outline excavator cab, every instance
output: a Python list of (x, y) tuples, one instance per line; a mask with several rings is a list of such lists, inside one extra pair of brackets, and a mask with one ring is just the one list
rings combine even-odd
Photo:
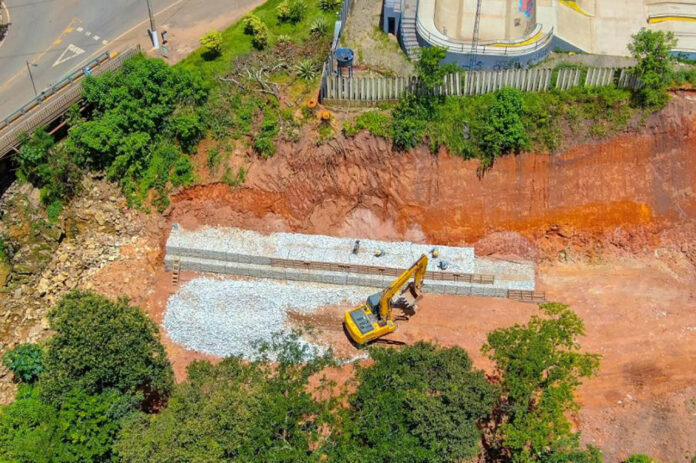
[[(413, 306), (420, 297), (420, 290), (427, 266), (428, 260), (426, 255), (422, 255), (418, 261), (401, 275), (384, 291), (370, 295), (365, 303), (345, 313), (344, 324), (349, 337), (357, 344), (361, 345), (395, 331), (397, 327), (392, 318), (392, 299), (398, 296), (398, 303), (405, 307)], [(414, 281), (407, 283), (412, 276)]]

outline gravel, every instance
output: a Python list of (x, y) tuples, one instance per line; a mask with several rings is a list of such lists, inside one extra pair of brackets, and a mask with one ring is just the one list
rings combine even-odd
[[(424, 253), (429, 255), (432, 249), (437, 248), (440, 254), (438, 259), (430, 259), (428, 269), (432, 271), (440, 271), (438, 264), (440, 260), (447, 260), (451, 265), (447, 268), (447, 272), (473, 273), (475, 269), (475, 258), (473, 248), (444, 246), (406, 242), (389, 242), (365, 239), (360, 239), (360, 249), (357, 255), (352, 253), (356, 238), (340, 238), (322, 235), (317, 235), (286, 233), (276, 233), (265, 235), (252, 231), (237, 228), (209, 227), (194, 231), (185, 231), (175, 224), (167, 243), (168, 248), (174, 247), (260, 256), (321, 262), (367, 265), (404, 269), (409, 267)], [(378, 258), (373, 254), (378, 248), (385, 253)]]
[[(198, 278), (188, 282), (181, 287), (180, 291), (169, 299), (163, 325), (171, 339), (189, 349), (218, 356), (241, 356), (248, 359), (257, 358), (256, 343), (277, 340), (280, 333), (289, 334), (293, 331), (287, 322), (287, 311), (307, 313), (325, 306), (336, 305), (354, 306), (363, 301), (372, 291), (368, 288), (326, 286), (306, 283), (286, 283), (264, 280), (218, 280), (206, 278)], [(323, 347), (309, 344), (316, 353), (322, 352)]]

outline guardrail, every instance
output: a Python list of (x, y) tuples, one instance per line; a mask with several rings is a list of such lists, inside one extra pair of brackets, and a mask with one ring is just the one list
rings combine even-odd
[(42, 91), (39, 95), (28, 102), (0, 123), (0, 160), (19, 143), (22, 134), (30, 132), (53, 121), (64, 113), (76, 102), (82, 98), (82, 86), (78, 84), (85, 75), (85, 68), (89, 67), (91, 74), (98, 75), (108, 71), (114, 70), (121, 66), (124, 61), (140, 53), (140, 46), (135, 46), (112, 58), (107, 51), (87, 63), (84, 67), (69, 74), (54, 85)]

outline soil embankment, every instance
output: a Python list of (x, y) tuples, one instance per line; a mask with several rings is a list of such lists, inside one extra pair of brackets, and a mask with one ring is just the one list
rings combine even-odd
[(175, 197), (172, 218), (188, 227), (206, 223), (244, 226), (262, 231), (284, 229), (307, 232), (389, 239), (400, 238), (449, 244), (478, 243), (479, 253), (514, 253), (532, 257), (537, 246), (547, 258), (580, 250), (592, 254), (607, 246), (634, 252), (670, 243), (689, 243), (696, 234), (693, 223), (696, 216), (696, 196), (692, 188), (696, 181), (696, 103), (689, 94), (675, 97), (667, 110), (650, 118), (645, 131), (624, 134), (596, 144), (582, 146), (561, 154), (529, 154), (503, 157), (483, 176), (477, 175), (478, 161), (467, 161), (444, 152), (433, 155), (423, 149), (408, 153), (393, 152), (388, 142), (362, 133), (353, 140), (335, 140), (324, 146), (282, 147), (273, 159), (252, 165), (245, 188), (233, 192), (225, 185), (200, 186), (186, 190)]

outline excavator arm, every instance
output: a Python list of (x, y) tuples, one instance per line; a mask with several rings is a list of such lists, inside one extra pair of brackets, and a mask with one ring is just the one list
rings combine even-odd
[(414, 299), (418, 298), (419, 292), (427, 270), (428, 258), (424, 253), (412, 266), (398, 277), (389, 287), (384, 290), (380, 299), (380, 308), (379, 313), (381, 318), (387, 320), (392, 320), (392, 312), (391, 301), (393, 297), (400, 293), (403, 287), (413, 278), (410, 289)]
[(420, 296), (419, 291), (426, 273), (428, 261), (427, 255), (423, 254), (418, 261), (400, 275), (390, 286), (380, 293), (374, 294), (367, 298), (367, 302), (345, 313), (344, 324), (349, 337), (359, 344), (363, 344), (392, 332), (396, 330), (396, 325), (393, 320), (392, 313), (391, 300), (396, 296), (406, 292), (401, 290), (407, 285), (414, 303)]

